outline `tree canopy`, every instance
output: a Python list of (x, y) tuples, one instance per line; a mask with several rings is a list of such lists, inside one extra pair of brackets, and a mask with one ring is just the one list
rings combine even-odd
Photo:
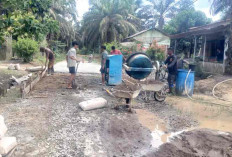
[(232, 1), (230, 0), (213, 0), (212, 3), (211, 9), (211, 13), (214, 14), (214, 15), (219, 13), (222, 12), (225, 14), (226, 18), (231, 18), (232, 14)]
[(194, 27), (200, 26), (208, 24), (212, 22), (212, 20), (206, 17), (206, 16), (203, 12), (199, 11), (196, 11), (195, 9), (191, 9), (189, 10), (185, 10), (176, 15), (176, 17), (171, 20), (164, 28), (165, 32), (169, 33), (170, 34), (174, 34), (179, 33), (186, 32), (189, 28)]
[(3, 39), (3, 36), (12, 35), (13, 39), (17, 40), (18, 37), (23, 38), (31, 38), (38, 41), (42, 41), (46, 36), (48, 40), (57, 40), (65, 41), (69, 45), (72, 40), (81, 39), (77, 36), (75, 24), (77, 23), (77, 13), (76, 4), (75, 0), (24, 0), (20, 1), (14, 0), (4, 0), (0, 2), (0, 38)]
[(151, 3), (142, 6), (139, 10), (138, 9), (137, 16), (142, 20), (143, 24), (143, 27), (146, 29), (150, 28), (155, 27), (157, 26), (159, 29), (163, 29), (164, 26), (167, 21), (171, 19), (180, 12), (184, 10), (193, 9), (193, 0), (181, 0), (177, 1), (173, 0), (147, 0)]
[(134, 15), (134, 11), (136, 7), (136, 4), (134, 0), (90, 0), (90, 3), (91, 7), (89, 12), (84, 15), (83, 22), (82, 30), (83, 32), (83, 40), (84, 44), (88, 46), (93, 47), (102, 43), (110, 42), (115, 41), (120, 41), (123, 39), (136, 32), (139, 26), (139, 19)]

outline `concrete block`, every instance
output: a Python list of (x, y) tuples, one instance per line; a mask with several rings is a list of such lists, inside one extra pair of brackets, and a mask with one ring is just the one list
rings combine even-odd
[(3, 137), (0, 141), (0, 153), (1, 155), (5, 155), (9, 153), (12, 149), (16, 147), (17, 144), (16, 137)]
[(7, 128), (4, 121), (4, 117), (0, 115), (0, 141), (2, 137), (3, 138), (6, 132), (7, 132)]
[(90, 100), (79, 103), (79, 106), (85, 111), (96, 109), (102, 108), (106, 106), (107, 104), (107, 100), (106, 100), (103, 98), (97, 98)]

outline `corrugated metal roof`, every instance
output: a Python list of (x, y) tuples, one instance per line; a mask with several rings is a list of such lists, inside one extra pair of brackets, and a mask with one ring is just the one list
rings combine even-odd
[(126, 39), (130, 39), (142, 34), (146, 32), (151, 30), (155, 30), (159, 32), (168, 37), (170, 36), (164, 32), (163, 31), (156, 28), (152, 28), (150, 29), (144, 30), (135, 34), (130, 36), (125, 39), (126, 41)]
[(223, 30), (224, 29), (228, 26), (229, 26), (232, 21), (232, 20), (225, 20), (223, 21), (216, 22), (206, 25), (197, 27), (193, 27), (189, 29), (189, 31), (182, 33), (171, 35), (170, 34), (171, 39), (176, 39), (180, 38), (189, 37), (193, 35), (203, 35), (216, 33)]

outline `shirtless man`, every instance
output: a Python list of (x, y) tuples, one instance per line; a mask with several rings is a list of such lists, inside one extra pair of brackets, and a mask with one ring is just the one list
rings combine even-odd
[(45, 68), (48, 67), (48, 75), (51, 75), (49, 74), (53, 75), (54, 74), (54, 70), (55, 56), (54, 52), (49, 49), (50, 48), (45, 48), (41, 47), (40, 50), (43, 54), (44, 52), (46, 56)]

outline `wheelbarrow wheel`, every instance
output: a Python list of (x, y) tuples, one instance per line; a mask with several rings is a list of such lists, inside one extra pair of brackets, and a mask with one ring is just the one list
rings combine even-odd
[(155, 100), (161, 102), (165, 101), (166, 97), (167, 96), (164, 96), (160, 93), (162, 92), (155, 92), (154, 95)]
[(157, 92), (154, 92), (154, 96), (155, 100), (161, 102), (165, 101), (165, 100), (167, 96), (168, 90), (168, 86), (166, 85), (162, 88), (163, 89)]

